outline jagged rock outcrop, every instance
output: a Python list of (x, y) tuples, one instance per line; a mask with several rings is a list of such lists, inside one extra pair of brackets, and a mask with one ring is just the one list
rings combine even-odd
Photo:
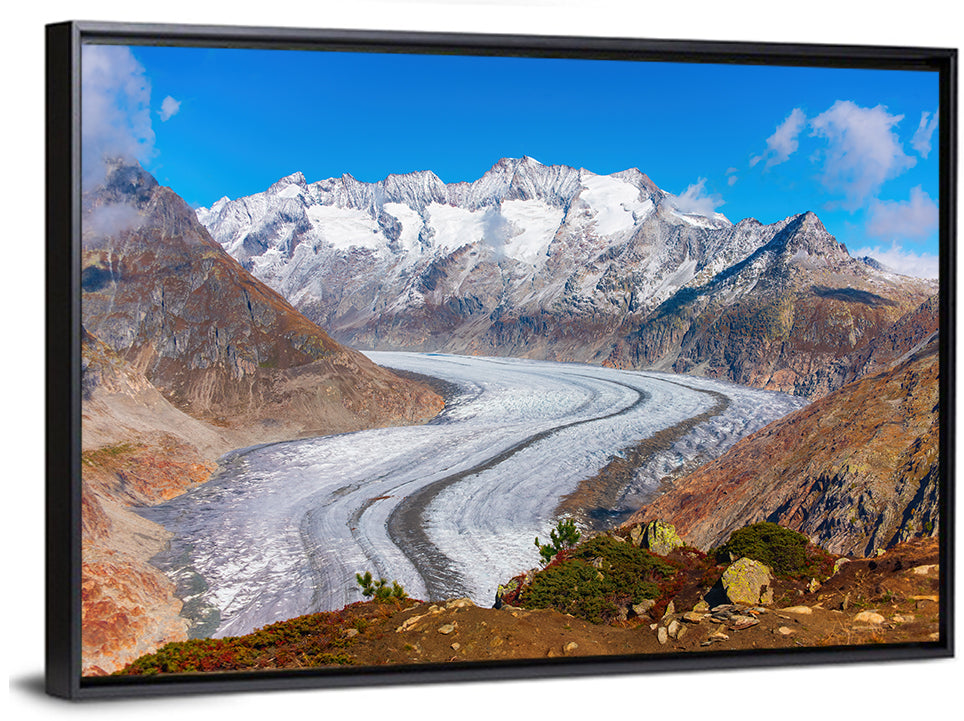
[(822, 372), (860, 349), (935, 292), (937, 283), (894, 275), (873, 262), (852, 258), (812, 213), (803, 213), (767, 226), (749, 218), (734, 224), (720, 214), (695, 212), (682, 200), (662, 190), (636, 168), (606, 176), (567, 166), (545, 166), (530, 158), (502, 159), (474, 183), (445, 184), (430, 172), (391, 176), (377, 183), (363, 183), (349, 176), (308, 183), (300, 172), (280, 180), (263, 193), (235, 200), (222, 199), (197, 215), (218, 242), (253, 273), (342, 340), (364, 348), (442, 351), (585, 361), (714, 376), (750, 385), (817, 397), (846, 382), (847, 371)]
[(801, 384), (805, 395), (815, 398), (822, 397), (832, 390), (866, 375), (879, 372), (936, 335), (939, 327), (939, 297), (935, 294), (919, 306), (900, 318), (891, 326), (875, 336), (866, 344), (854, 352), (837, 359), (813, 373)]
[(627, 523), (639, 523), (654, 519), (671, 519), (684, 541), (707, 550), (725, 541), (733, 531), (751, 523), (768, 521), (797, 530), (833, 553), (868, 556), (908, 539), (938, 534), (939, 426), (939, 340), (934, 337), (883, 371), (855, 381), (743, 439), (721, 457), (675, 482), (669, 491), (638, 511)]

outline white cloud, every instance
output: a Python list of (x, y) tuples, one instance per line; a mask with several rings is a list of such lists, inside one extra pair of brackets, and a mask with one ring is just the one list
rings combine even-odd
[(915, 277), (935, 279), (939, 274), (938, 256), (926, 253), (917, 254), (894, 243), (888, 248), (882, 248), (878, 246), (861, 248), (851, 253), (856, 257), (870, 256), (888, 268), (898, 273)]
[(775, 132), (767, 139), (767, 150), (762, 154), (751, 158), (750, 162), (751, 168), (762, 160), (767, 159), (765, 169), (784, 162), (798, 149), (799, 143), (797, 139), (806, 121), (806, 114), (799, 108), (794, 108), (791, 112), (777, 128)]
[(166, 122), (170, 118), (178, 113), (180, 108), (181, 103), (171, 96), (166, 96), (162, 102), (161, 109), (158, 113), (162, 122)]
[(727, 182), (729, 186), (733, 186), (738, 180), (738, 176), (734, 175), (730, 175), (727, 179)]
[(682, 213), (693, 213), (708, 216), (713, 215), (718, 207), (725, 203), (719, 194), (706, 194), (705, 189), (706, 178), (699, 178), (697, 183), (689, 185), (684, 192), (673, 200), (674, 207)]
[(131, 205), (120, 203), (111, 203), (93, 208), (90, 213), (84, 215), (82, 241), (85, 249), (90, 249), (103, 247), (109, 237), (115, 237), (123, 232), (136, 229), (145, 221), (142, 215)]
[(871, 237), (892, 239), (897, 238), (918, 240), (927, 238), (938, 230), (939, 214), (938, 206), (919, 185), (911, 189), (909, 201), (887, 201), (873, 200), (868, 211), (867, 235)]
[(902, 115), (890, 115), (884, 106), (863, 108), (850, 101), (837, 101), (832, 107), (811, 121), (812, 135), (825, 139), (828, 147), (816, 156), (823, 164), (821, 180), (826, 189), (844, 196), (842, 205), (845, 209), (854, 210), (864, 205), (867, 200), (875, 196), (885, 181), (899, 175), (914, 165), (917, 161), (905, 153), (893, 128), (903, 119)]
[(146, 161), (154, 155), (155, 136), (152, 127), (149, 107), (151, 88), (143, 67), (126, 47), (115, 46), (84, 45), (82, 49), (81, 106), (83, 185), (88, 187), (102, 181), (105, 173), (104, 158), (120, 157), (130, 160)]
[(911, 140), (911, 145), (920, 156), (926, 159), (932, 149), (931, 138), (938, 125), (938, 115), (936, 111), (931, 118), (931, 113), (926, 112), (922, 112), (920, 123)]

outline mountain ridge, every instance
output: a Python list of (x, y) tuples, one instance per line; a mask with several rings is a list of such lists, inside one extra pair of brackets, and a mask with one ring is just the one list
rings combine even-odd
[[(814, 376), (850, 354), (936, 291), (935, 282), (904, 277), (850, 255), (810, 210), (767, 225), (748, 217), (735, 224), (690, 198), (665, 193), (636, 167), (605, 176), (564, 165), (547, 166), (527, 157), (501, 159), (476, 181), (445, 184), (431, 171), (391, 176), (373, 184), (346, 176), (308, 183), (300, 172), (282, 179), (263, 192), (196, 211), (215, 239), (238, 261), (338, 339), (364, 349), (440, 351), (578, 361), (700, 374), (807, 396), (832, 390), (835, 374), (818, 382)], [(734, 327), (747, 353), (726, 352)], [(747, 320), (768, 319), (751, 327)]]

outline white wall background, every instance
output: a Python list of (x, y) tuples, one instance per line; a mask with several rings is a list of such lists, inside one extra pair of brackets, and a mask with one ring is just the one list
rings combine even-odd
[(665, 0), (661, 3), (627, 0), (452, 0), (407, 1), (209, 2), (170, 0), (150, 2), (32, 0), (6, 6), (2, 51), (2, 182), (3, 221), (0, 296), (3, 395), (0, 410), (5, 470), (2, 476), (4, 520), (2, 647), (8, 681), (7, 718), (65, 717), (145, 719), (162, 718), (343, 718), (444, 719), (510, 717), (544, 719), (627, 718), (720, 719), (743, 717), (798, 719), (951, 717), (958, 712), (964, 665), (958, 660), (596, 678), (229, 695), (71, 704), (43, 696), (43, 418), (44, 24), (71, 19), (80, 20), (646, 37), (650, 38), (914, 45), (960, 47), (964, 36), (961, 13), (952, 0), (918, 0), (913, 3), (879, 0), (873, 4), (823, 0), (794, 3), (753, 0)]

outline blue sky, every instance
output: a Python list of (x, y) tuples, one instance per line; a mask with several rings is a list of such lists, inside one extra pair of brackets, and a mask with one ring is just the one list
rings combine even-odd
[(135, 156), (159, 179), (196, 207), (261, 191), (280, 177), (301, 170), (310, 182), (347, 173), (363, 181), (377, 181), (389, 174), (431, 169), (445, 182), (476, 180), (501, 157), (531, 156), (544, 163), (572, 165), (605, 174), (637, 166), (664, 190), (684, 197), (695, 209), (720, 211), (735, 222), (749, 215), (767, 223), (811, 209), (853, 253), (870, 253), (903, 272), (936, 277), (938, 173), (937, 74), (920, 72), (597, 61), (564, 59), (457, 57), (191, 48), (87, 46), (84, 52), (83, 84), (85, 157), (108, 149)]

